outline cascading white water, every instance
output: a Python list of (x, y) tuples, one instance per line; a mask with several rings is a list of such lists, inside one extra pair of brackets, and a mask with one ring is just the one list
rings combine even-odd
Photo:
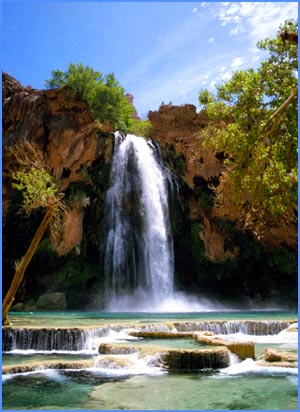
[(163, 166), (158, 149), (150, 140), (132, 135), (124, 136), (116, 131), (114, 152), (112, 164), (110, 186), (106, 198), (106, 205), (104, 235), (106, 247), (104, 255), (104, 272), (106, 284), (107, 309), (122, 310), (156, 310), (163, 301), (171, 297), (173, 292), (173, 272), (174, 266), (173, 245), (169, 214), (168, 197), (168, 190), (172, 185), (169, 171)]

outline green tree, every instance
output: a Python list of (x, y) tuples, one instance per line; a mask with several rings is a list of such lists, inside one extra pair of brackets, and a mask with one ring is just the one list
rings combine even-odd
[(16, 293), (24, 278), (25, 272), (47, 229), (50, 224), (55, 232), (59, 226), (60, 217), (62, 213), (66, 208), (63, 199), (63, 195), (43, 165), (41, 152), (34, 146), (27, 142), (20, 147), (15, 147), (11, 151), (23, 167), (21, 171), (12, 174), (14, 180), (13, 187), (17, 190), (21, 191), (23, 195), (23, 208), (29, 215), (34, 209), (41, 208), (45, 210), (44, 216), (25, 254), (20, 261), (16, 263), (16, 270), (10, 286), (6, 294), (2, 303), (2, 324), (6, 324), (8, 312), (14, 300)]
[(297, 138), (298, 134), (297, 117), (298, 110), (297, 99), (297, 43), (285, 40), (284, 32), (294, 33), (293, 39), (297, 38), (297, 23), (291, 20), (281, 26), (277, 38), (260, 41), (257, 46), (269, 53), (269, 57), (255, 70), (236, 71), (228, 82), (218, 85), (216, 96), (206, 90), (200, 90), (199, 102), (210, 118), (210, 123), (204, 134), (204, 144), (223, 154), (228, 168), (227, 187), (231, 187), (231, 200), (235, 205), (239, 205), (242, 211), (241, 218), (245, 227), (253, 227), (260, 233), (267, 222), (281, 219), (288, 223), (295, 220), (295, 209), (297, 202)]
[(104, 75), (88, 66), (84, 66), (82, 63), (76, 64), (70, 63), (67, 71), (56, 70), (52, 71), (52, 78), (45, 82), (46, 88), (55, 88), (68, 86), (79, 92), (83, 99), (85, 99), (89, 105), (93, 117), (101, 122), (108, 121), (113, 128), (126, 132), (131, 129), (133, 122), (132, 115), (134, 111), (133, 107), (126, 97), (124, 88), (117, 81), (113, 73)]

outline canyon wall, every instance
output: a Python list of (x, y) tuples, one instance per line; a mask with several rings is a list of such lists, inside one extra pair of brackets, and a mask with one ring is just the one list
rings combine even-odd
[[(224, 246), (228, 238), (218, 231), (215, 221), (219, 219), (224, 219), (232, 221), (237, 229), (244, 229), (240, 221), (241, 209), (230, 202), (230, 191), (227, 198), (223, 197), (221, 202), (217, 195), (209, 206), (203, 208), (203, 201), (199, 192), (210, 194), (216, 193), (216, 189), (221, 185), (223, 190), (229, 190), (226, 186), (226, 177), (228, 172), (224, 165), (222, 155), (203, 148), (202, 143), (201, 130), (208, 124), (208, 118), (204, 112), (197, 113), (195, 106), (188, 104), (180, 106), (175, 106), (169, 105), (161, 105), (158, 111), (150, 112), (149, 117), (152, 127), (152, 138), (160, 143), (163, 153), (173, 150), (173, 158), (181, 155), (182, 168), (181, 172), (182, 178), (191, 190), (188, 200), (189, 206), (189, 215), (191, 219), (199, 219), (202, 223), (202, 230), (199, 235), (204, 243), (207, 257), (212, 260), (224, 260), (238, 253), (238, 245), (231, 251), (225, 250)], [(297, 225), (283, 224), (277, 225), (273, 221), (258, 241), (264, 246), (271, 249), (286, 245), (294, 249), (297, 249)], [(170, 166), (174, 168), (171, 160)]]
[[(20, 199), (12, 189), (12, 172), (21, 169), (11, 149), (17, 144), (21, 147), (26, 139), (42, 151), (45, 166), (59, 183), (60, 190), (64, 192), (70, 212), (64, 216), (63, 228), (59, 234), (49, 233), (40, 246), (28, 270), (25, 281), (18, 294), (17, 301), (35, 305), (42, 293), (66, 293), (67, 308), (81, 308), (85, 305), (100, 308), (103, 300), (104, 275), (99, 270), (99, 245), (106, 190), (109, 184), (110, 164), (113, 147), (112, 131), (109, 124), (101, 125), (93, 120), (88, 106), (77, 93), (67, 87), (53, 90), (36, 90), (24, 86), (7, 74), (3, 72), (3, 225), (3, 292), (7, 289), (14, 270), (14, 262), (24, 254), (41, 218), (40, 211), (27, 217), (20, 212)], [(223, 296), (261, 300), (266, 296), (276, 299), (285, 297), (297, 279), (295, 259), (297, 240), (297, 228), (293, 226), (269, 226), (264, 238), (257, 239), (254, 233), (242, 230), (239, 221), (239, 210), (226, 201), (221, 204), (215, 194), (220, 185), (226, 185), (226, 171), (221, 154), (213, 152), (202, 147), (201, 131), (206, 127), (208, 120), (205, 114), (197, 113), (194, 105), (174, 106), (170, 104), (160, 106), (159, 110), (150, 112), (151, 136), (160, 145), (164, 161), (177, 177), (178, 186), (175, 192), (171, 210), (175, 255), (175, 285), (178, 290), (187, 290), (205, 295)]]
[[(112, 150), (112, 138), (108, 132), (110, 128), (100, 126), (93, 120), (87, 103), (82, 100), (77, 93), (67, 87), (53, 90), (35, 90), (29, 87), (22, 87), (20, 83), (7, 74), (3, 72), (3, 93), (2, 97), (3, 119), (3, 184), (2, 203), (4, 216), (9, 205), (12, 188), (12, 172), (17, 171), (20, 166), (14, 157), (12, 149), (16, 144), (21, 147), (27, 140), (43, 153), (45, 167), (59, 183), (59, 189), (64, 192), (68, 189), (71, 183), (85, 183), (85, 170), (91, 166), (94, 161), (100, 159), (104, 162), (110, 162)], [(66, 253), (82, 241), (82, 230), (83, 208), (75, 204), (70, 206), (70, 214), (64, 218), (64, 230), (60, 239), (56, 237), (53, 241), (61, 254)]]

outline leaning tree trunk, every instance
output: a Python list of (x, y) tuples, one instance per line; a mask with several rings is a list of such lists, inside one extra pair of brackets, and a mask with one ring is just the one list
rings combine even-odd
[(2, 306), (2, 324), (6, 324), (8, 312), (14, 300), (17, 291), (23, 280), (26, 269), (32, 258), (43, 236), (47, 229), (53, 215), (54, 210), (52, 206), (47, 211), (40, 225), (37, 230), (31, 243), (26, 253), (18, 264), (11, 284), (9, 289), (3, 301)]

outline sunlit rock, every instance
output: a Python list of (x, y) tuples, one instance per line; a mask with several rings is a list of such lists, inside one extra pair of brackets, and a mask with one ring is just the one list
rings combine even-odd
[(288, 352), (284, 352), (274, 349), (270, 348), (266, 348), (264, 353), (263, 358), (266, 362), (282, 362), (280, 361), (287, 362), (297, 362), (298, 358), (296, 354)]
[(208, 336), (202, 333), (197, 333), (197, 340), (202, 343), (209, 345), (222, 346), (226, 346), (232, 353), (236, 354), (239, 358), (243, 360), (249, 358), (255, 359), (254, 343), (249, 341), (232, 342), (216, 335), (212, 335)]

